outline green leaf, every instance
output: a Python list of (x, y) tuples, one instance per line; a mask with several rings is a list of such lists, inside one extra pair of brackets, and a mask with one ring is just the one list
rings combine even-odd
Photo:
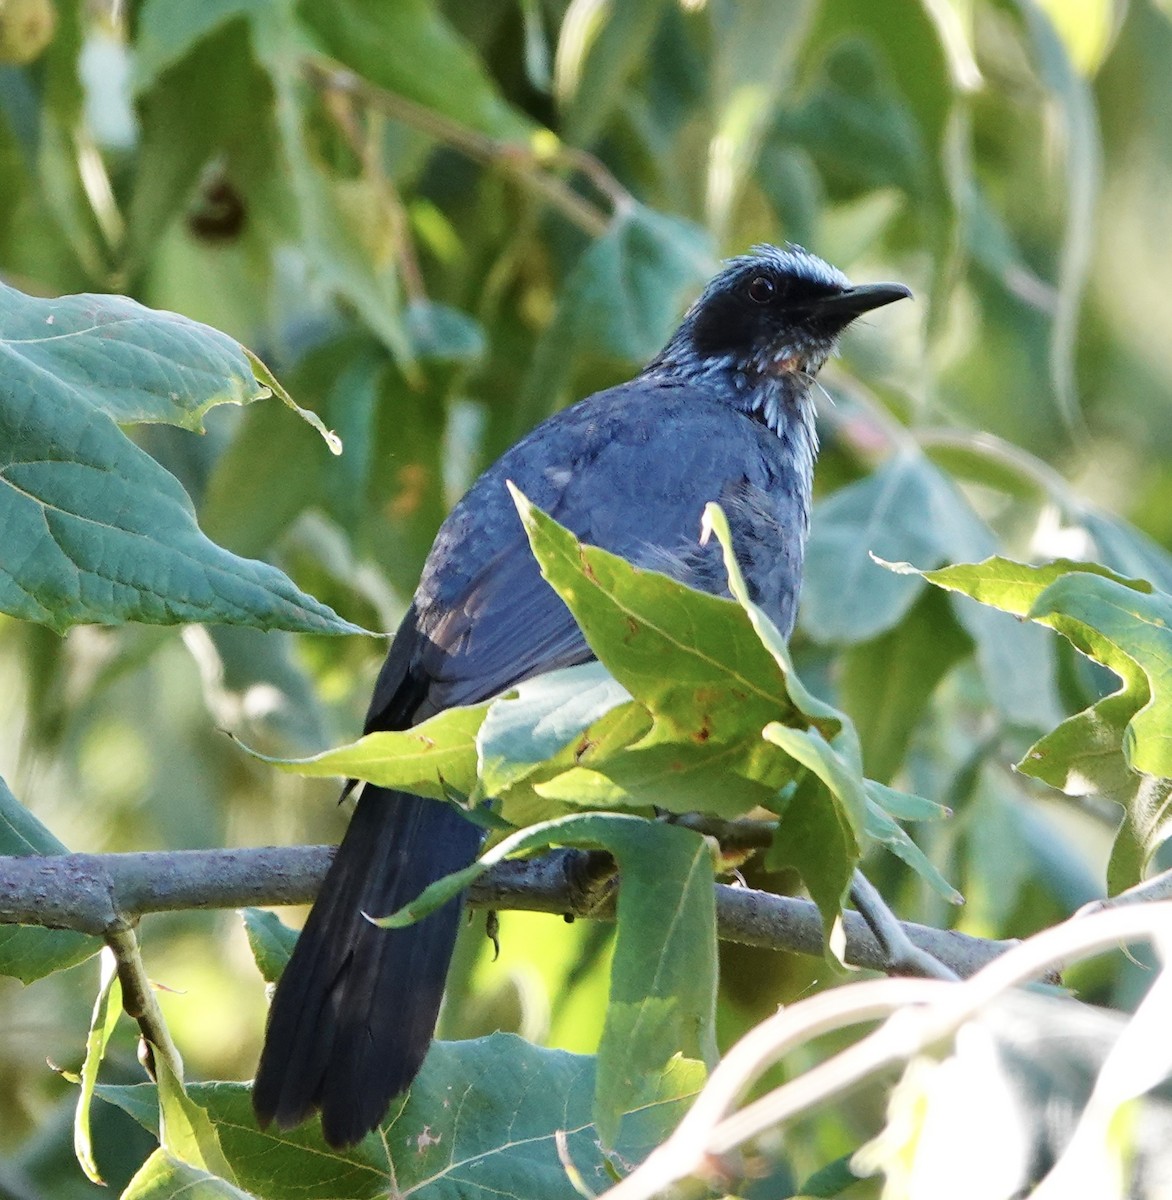
[(222, 1152), (217, 1131), (204, 1108), (187, 1094), (182, 1080), (173, 1073), (164, 1054), (155, 1054), (159, 1105), (159, 1137), (162, 1150), (192, 1167), (211, 1172), (222, 1179), (233, 1181), (233, 1172)]
[(621, 109), (627, 79), (645, 60), (666, 4), (662, 0), (606, 0), (598, 5), (582, 6), (563, 27), (555, 62), (554, 89), (564, 123), (564, 135), (568, 143), (585, 147), (595, 140), (615, 111)]
[(305, 31), (288, 19), (288, 9), (266, 4), (251, 18), (251, 40), (255, 54), (267, 74), (274, 93), (274, 117), (299, 226), (299, 239), (317, 280), (354, 306), (364, 323), (386, 346), (403, 372), (416, 383), (419, 375), (412, 345), (403, 324), (403, 299), (386, 226), (387, 208), (384, 185), (368, 176), (341, 181), (325, 160), (314, 126), (316, 100), (305, 77)]
[(934, 5), (908, 5), (895, 10), (863, 0), (837, 0), (815, 6), (813, 27), (802, 48), (799, 74), (814, 77), (802, 93), (802, 104), (779, 122), (777, 139), (788, 145), (800, 144), (818, 164), (832, 189), (876, 194), (876, 189), (898, 186), (911, 204), (916, 246), (931, 245), (933, 274), (928, 315), (929, 329), (941, 329), (957, 277), (958, 199), (972, 174), (967, 142), (957, 127), (962, 90), (980, 80), (974, 69), (956, 69), (963, 56), (947, 54), (940, 26), (957, 22), (937, 17)]
[(1081, 651), (1115, 672), (1123, 683), (1119, 691), (1067, 721), (1031, 747), (1018, 768), (1074, 796), (1096, 792), (1123, 805), (1125, 815), (1108, 866), (1108, 887), (1114, 893), (1141, 880), (1158, 846), (1172, 834), (1172, 634), (1172, 598), (1164, 593), (1143, 594), (1132, 586), (1095, 574), (1078, 573), (1064, 576), (1045, 589), (1035, 602), (1028, 616), (1061, 632)]
[(965, 898), (946, 879), (896, 820), (939, 819), (950, 814), (944, 807), (916, 796), (911, 796), (867, 779), (864, 785), (866, 804), (864, 828), (868, 837), (881, 844), (919, 874), (943, 899), (952, 904), (962, 904)]
[[(1069, 564), (1062, 560), (1039, 569), (995, 558), (983, 564), (979, 584), (973, 577), (974, 568), (950, 568), (924, 576), (938, 585), (963, 590), (968, 583), (975, 598), (1013, 611), (1024, 607), (1023, 616), (1060, 632), (1081, 652), (1117, 673), (1124, 684), (1119, 694), (1134, 711), (1126, 724), (1122, 749), (1132, 769), (1159, 777), (1172, 777), (1172, 629), (1172, 596), (1153, 592), (1145, 582), (1123, 580), (1095, 564)], [(1031, 752), (1029, 760), (1044, 758)], [(1052, 763), (1042, 770), (1055, 770)]]
[(208, 0), (195, 6), (175, 6), (167, 0), (146, 0), (138, 16), (135, 40), (134, 69), (134, 85), (137, 92), (145, 90), (161, 73), (174, 65), (201, 41), (233, 19), (273, 8), (271, 0)]
[(472, 866), (430, 885), (417, 900), (376, 923), (388, 927), (402, 926), (426, 916), (469, 885), (489, 867), (509, 856), (557, 846), (604, 848), (616, 858), (622, 879), (618, 902), (618, 933), (612, 966), (610, 997), (599, 1054), (595, 1120), (605, 1145), (614, 1145), (620, 1116), (647, 1101), (647, 1090), (675, 1054), (714, 1061), (716, 957), (712, 854), (705, 840), (692, 831), (630, 815), (597, 813), (567, 816), (519, 831), (492, 847)]
[(784, 726), (774, 722), (765, 727), (762, 735), (817, 776), (840, 802), (838, 806), (845, 835), (856, 839), (863, 827), (865, 808), (865, 792), (862, 781), (855, 771), (822, 736), (816, 729), (802, 730)]
[(257, 967), (266, 983), (276, 983), (286, 966), (298, 936), (297, 931), (287, 926), (274, 914), (265, 910), (251, 907), (242, 910), (241, 914), (249, 944)]
[(391, 5), (379, 0), (334, 0), (330, 5), (304, 4), (298, 14), (328, 54), (346, 64), (375, 86), (409, 99), (466, 126), (497, 138), (516, 141), (528, 139), (536, 128), (530, 119), (503, 99), (483, 61), (445, 18), (441, 8), (428, 0), (396, 0)]
[[(709, 111), (712, 130), (712, 150), (707, 181), (706, 210), (709, 227), (717, 231), (719, 242), (728, 242), (730, 221), (735, 214), (747, 175), (756, 168), (762, 185), (769, 194), (776, 195), (773, 171), (778, 161), (762, 162), (761, 143), (793, 85), (793, 76), (812, 6), (802, 0), (742, 0), (720, 14), (721, 36), (712, 43)], [(796, 237), (789, 213), (784, 213), (786, 236)]]
[(819, 77), (802, 104), (778, 120), (778, 135), (790, 146), (801, 146), (836, 176), (844, 176), (857, 186), (872, 189), (897, 187), (921, 200), (926, 198), (936, 180), (923, 133), (900, 90), (900, 82), (875, 41), (854, 34), (825, 49)]
[[(247, 210), (250, 228), (263, 228), (268, 210), (278, 206), (285, 184), (272, 117), (272, 94), (267, 80), (253, 58), (242, 17), (248, 6), (217, 3), (182, 8), (147, 1), (141, 8), (131, 60), (137, 75), (140, 127), (135, 149), (135, 168), (126, 227), (126, 270), (133, 274), (157, 265), (161, 241), (181, 218), (189, 223), (196, 210), (227, 188)], [(259, 303), (271, 285), (271, 264), (252, 254), (244, 270), (254, 303)], [(216, 293), (226, 312), (248, 311), (250, 297), (228, 296), (237, 288), (217, 270)], [(152, 64), (167, 59), (166, 69), (157, 75)], [(177, 273), (173, 262), (163, 276)], [(201, 114), (198, 122), (190, 120), (193, 112)]]
[(1172, 592), (1172, 555), (1162, 546), (1133, 526), (1099, 510), (1087, 507), (1079, 511), (1078, 520), (1093, 539), (1099, 561), (1126, 577), (1147, 580), (1163, 592)]
[[(572, 536), (514, 494), (543, 572), (574, 614), (594, 652), (635, 700), (613, 709), (538, 770), (523, 762), (524, 782), (540, 796), (570, 804), (615, 807), (654, 803), (676, 811), (701, 810), (736, 816), (758, 803), (778, 811), (777, 792), (809, 770), (804, 747), (795, 756), (760, 732), (778, 717), (802, 737), (807, 727), (835, 741), (829, 752), (837, 766), (832, 785), (803, 791), (801, 802), (782, 805), (777, 843), (785, 844), (811, 890), (817, 892), (829, 928), (859, 855), (864, 781), (857, 737), (844, 716), (809, 693), (795, 674), (783, 637), (749, 597), (732, 549), (726, 520), (716, 505), (707, 506), (704, 521), (721, 543), (735, 604), (692, 590), (591, 547), (579, 545)], [(882, 826), (882, 840), (938, 887), (938, 876), (901, 832), (892, 831), (890, 820)], [(503, 812), (511, 818), (507, 793)]]
[(122, 1194), (121, 1200), (255, 1200), (247, 1194), (223, 1179), (175, 1158), (159, 1148), (141, 1167)]
[(0, 610), (62, 630), (77, 623), (214, 621), (260, 627), (332, 633), (360, 631), (299, 590), (284, 574), (268, 564), (237, 558), (209, 541), (198, 529), (189, 499), (176, 479), (119, 431), (118, 421), (166, 421), (199, 430), (206, 409), (221, 402), (244, 403), (269, 391), (255, 380), (246, 354), (227, 336), (173, 314), (149, 310), (126, 298), (82, 295), (47, 301), (32, 299), (0, 284), (0, 529), (4, 543), (22, 548), (0, 576)]
[[(0, 974), (17, 978), (26, 984), (52, 973), (80, 963), (100, 950), (102, 943), (96, 938), (66, 930), (53, 930), (30, 926), (0, 925)], [(65, 854), (69, 850), (22, 805), (14, 797), (4, 781), (0, 778), (0, 855), (23, 856), (33, 854)]]
[[(561, 1162), (555, 1138), (563, 1132), (567, 1153), (582, 1176), (601, 1189), (612, 1177), (589, 1112), (595, 1088), (595, 1059), (533, 1046), (512, 1035), (499, 1034), (473, 1041), (434, 1044), (402, 1109), (393, 1110), (382, 1128), (348, 1151), (340, 1152), (326, 1146), (314, 1121), (290, 1131), (257, 1130), (248, 1085), (232, 1083), (192, 1084), (190, 1093), (209, 1113), (240, 1187), (267, 1200), (369, 1200), (386, 1196), (392, 1184), (398, 1192), (424, 1195), (430, 1200), (463, 1200), (479, 1194), (565, 1200), (579, 1200)], [(677, 1059), (649, 1088), (649, 1103), (624, 1117), (615, 1153), (626, 1163), (639, 1163), (676, 1124), (703, 1081), (702, 1065)], [(155, 1088), (147, 1084), (130, 1087), (99, 1086), (99, 1096), (125, 1110), (148, 1129), (156, 1129)]]
[(520, 683), (511, 693), (491, 705), (478, 733), (479, 775), (484, 792), (495, 797), (525, 778), (610, 711), (631, 698), (601, 663), (597, 661), (549, 673)]
[(439, 800), (447, 800), (453, 789), (468, 797), (476, 791), (477, 735), (490, 704), (485, 704), (447, 709), (409, 730), (372, 732), (352, 743), (305, 758), (273, 758), (243, 746), (249, 754), (286, 772), (311, 777), (336, 777), (362, 779), (383, 787), (398, 788)]
[(1125, 818), (1113, 852), (1108, 878), (1113, 891), (1138, 880), (1157, 846), (1168, 836), (1172, 761), (1172, 598), (1143, 581), (1127, 580), (1097, 564), (1082, 564), (1061, 560), (1035, 568), (995, 557), (982, 563), (958, 566), (924, 574), (928, 580), (1057, 630), (1081, 652), (1112, 670), (1122, 681), (1119, 690), (1061, 724), (1030, 748), (1018, 769), (1073, 795), (1100, 794), (1124, 806)]
[(94, 1004), (80, 1079), (80, 1089), (74, 1118), (73, 1141), (75, 1156), (85, 1175), (95, 1184), (104, 1184), (95, 1159), (91, 1137), (90, 1112), (99, 1069), (110, 1037), (122, 1012), (121, 986), (117, 973), (117, 962), (110, 948), (104, 948), (101, 955), (101, 973), (98, 993)]
[[(622, 1114), (653, 1102), (670, 1061), (679, 1055), (715, 1062), (716, 936), (712, 855), (707, 843), (689, 831), (618, 816), (579, 819), (592, 824), (599, 843), (616, 857), (623, 881), (618, 900), (618, 933), (612, 965), (609, 1002), (598, 1058), (598, 1075), (594, 1116), (604, 1146), (616, 1146)], [(583, 844), (590, 844), (591, 834), (582, 826)]]
[(7, 405), (42, 407), (69, 402), (102, 412), (118, 423), (159, 421), (202, 432), (205, 412), (221, 403), (246, 404), (268, 394), (267, 385), (257, 382), (244, 349), (226, 335), (173, 313), (150, 309), (127, 297), (85, 294), (42, 300), (0, 283), (0, 361)]
[[(838, 889), (844, 865), (852, 871), (859, 859), (857, 839), (843, 833), (843, 819), (857, 833), (859, 787), (864, 793), (864, 827), (867, 834), (884, 845), (924, 877), (929, 884), (951, 901), (957, 894), (894, 819), (926, 820), (939, 818), (947, 812), (938, 804), (894, 790), (863, 776), (864, 747), (850, 718), (811, 696), (795, 673), (784, 638), (764, 613), (752, 601), (735, 556), (726, 518), (717, 505), (707, 505), (704, 520), (721, 542), (731, 592), (751, 618), (754, 628), (785, 674), (789, 691), (805, 714), (822, 719), (822, 729), (830, 732), (835, 745), (826, 744), (818, 729), (788, 731), (811, 739), (793, 757), (801, 763), (803, 754), (820, 760), (820, 769), (800, 782), (792, 795), (783, 793), (768, 806), (782, 816), (767, 859), (774, 869), (792, 865), (808, 884), (817, 878), (827, 945), (833, 952), (839, 944), (839, 932), (835, 927), (840, 914), (842, 894)], [(828, 772), (827, 787), (822, 795), (814, 782)], [(847, 806), (845, 813), (837, 813), (839, 803)], [(785, 730), (776, 722), (770, 728)], [(835, 848), (845, 857), (837, 858)]]
[[(252, 1108), (250, 1084), (215, 1082), (190, 1084), (190, 1095), (204, 1108), (221, 1141), (221, 1145), (238, 1184), (252, 1194), (271, 1200), (335, 1200), (339, 1197), (357, 1200), (387, 1195), (390, 1173), (386, 1150), (377, 1133), (344, 1152), (326, 1146), (317, 1121), (306, 1122), (294, 1130), (258, 1129)], [(98, 1097), (120, 1108), (150, 1132), (159, 1135), (158, 1092), (154, 1084), (98, 1085)], [(436, 1043), (419, 1079), (426, 1075), (441, 1043)], [(404, 1158), (409, 1161), (410, 1147), (405, 1147)], [(401, 1113), (391, 1112), (392, 1123)]]
[(895, 573), (919, 575), (937, 586), (966, 595), (980, 602), (1024, 618), (1028, 616), (1041, 594), (1053, 583), (1070, 574), (1097, 575), (1142, 593), (1151, 592), (1151, 585), (1142, 579), (1129, 579), (1100, 564), (1061, 559), (1035, 566), (996, 556), (978, 562), (962, 563), (932, 571), (923, 571), (907, 563), (883, 563)]
[(1044, 628), (1017, 620), (1010, 614), (976, 603), (966, 596), (956, 594), (951, 597), (955, 617), (973, 642), (976, 661), (990, 699), (1010, 722), (1032, 729), (1047, 729), (1061, 720), (1064, 711), (1058, 690), (1054, 640)]
[(798, 871), (822, 915), (826, 947), (841, 963), (844, 946), (840, 912), (861, 854), (860, 840), (865, 822), (866, 798), (861, 780), (816, 730), (798, 730), (770, 722), (763, 731), (763, 737), (805, 767), (825, 786), (819, 789), (803, 783), (780, 808), (781, 820), (769, 861), (772, 867), (791, 866)]
[(773, 622), (751, 598), (733, 547), (731, 534), (726, 517), (719, 505), (711, 502), (705, 506), (702, 520), (705, 528), (716, 537), (721, 547), (723, 562), (728, 576), (729, 590), (736, 601), (746, 613), (756, 634), (784, 676), (787, 692), (796, 706), (826, 737), (833, 738), (848, 727), (848, 722), (843, 714), (821, 700), (806, 688), (795, 670), (786, 640)]
[[(514, 491), (514, 498), (544, 576), (568, 605), (596, 656), (652, 719), (649, 730), (630, 709), (615, 710), (604, 719), (609, 737), (587, 730), (563, 777), (541, 780), (540, 794), (572, 800), (589, 773), (605, 776), (613, 787), (607, 803), (633, 805), (657, 804), (675, 811), (704, 810), (732, 817), (768, 800), (793, 776), (794, 764), (763, 741), (759, 733), (769, 721), (818, 722), (832, 735), (840, 726), (832, 711), (819, 704), (802, 709), (779, 658), (764, 645), (748, 612), (737, 603), (691, 589), (661, 574), (636, 568), (622, 558), (583, 544)], [(615, 731), (639, 735), (634, 745), (614, 738)], [(596, 789), (584, 790), (595, 803)]]
[(899, 623), (914, 604), (923, 587), (921, 579), (885, 573), (873, 559), (904, 560), (930, 568), (946, 562), (965, 561), (991, 553), (994, 538), (950, 480), (920, 454), (900, 452), (867, 478), (839, 490), (817, 508), (807, 552), (801, 619), (803, 626), (817, 641), (854, 643), (870, 640)]
[(337, 435), (327, 429), (317, 414), (298, 405), (261, 359), (246, 347), (240, 347), (257, 382), (277, 397), (320, 435), (333, 455), (341, 455), (343, 447)]
[(46, 855), (69, 854), (69, 849), (61, 842), (26, 808), (17, 801), (4, 781), (0, 778), (0, 855), (21, 855), (42, 854)]
[(411, 303), (405, 313), (405, 327), (419, 360), (470, 365), (475, 363), (483, 357), (486, 348), (484, 332), (479, 323), (467, 314), (447, 305), (425, 300), (416, 300)]
[(353, 442), (338, 462), (321, 453), (318, 443), (296, 422), (290, 421), (277, 406), (261, 405), (248, 409), (229, 443), (212, 468), (199, 507), (199, 524), (209, 538), (240, 555), (258, 556), (270, 551), (306, 508), (318, 503), (323, 489), (335, 475), (343, 479), (357, 466), (364, 450), (352, 455)]
[[(1030, 40), (1041, 84), (1051, 93), (1062, 130), (1065, 219), (1060, 245), (1055, 309), (1051, 326), (1050, 371), (1059, 412), (1069, 429), (1080, 429), (1075, 357), (1079, 342), (1081, 301), (1094, 247), (1093, 228), (1101, 185), (1103, 155), (1095, 97), (1090, 81), (1078, 73), (1050, 20), (1039, 6), (1030, 5), (1017, 10)], [(1085, 26), (1086, 14), (1081, 12), (1078, 23)]]

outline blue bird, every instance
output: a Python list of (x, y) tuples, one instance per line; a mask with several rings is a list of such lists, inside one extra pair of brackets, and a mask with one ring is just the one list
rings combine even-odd
[[(863, 313), (911, 295), (899, 283), (852, 286), (843, 274), (798, 246), (761, 246), (728, 262), (692, 306), (662, 352), (633, 380), (590, 396), (541, 423), (484, 473), (444, 521), (379, 676), (366, 720), (365, 731), (406, 729), (449, 707), (480, 702), (538, 674), (591, 660), (591, 652), (567, 608), (540, 575), (506, 484), (508, 480), (580, 539), (702, 590), (725, 595), (728, 586), (716, 544), (701, 538), (701, 513), (710, 500), (722, 504), (749, 592), (785, 635), (793, 628), (800, 585), (817, 443), (811, 388), (843, 329)], [(431, 1042), (459, 924), (461, 903), (455, 900), (408, 929), (380, 930), (362, 914), (387, 914), (414, 899), (429, 883), (474, 861), (483, 832), (448, 805), (367, 784), (273, 999), (252, 1101), (261, 1125), (293, 1126), (320, 1109), (324, 1136), (335, 1148), (354, 1144), (382, 1120), (391, 1099), (412, 1084)]]

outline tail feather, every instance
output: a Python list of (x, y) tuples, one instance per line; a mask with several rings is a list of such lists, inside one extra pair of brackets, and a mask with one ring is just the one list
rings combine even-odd
[(379, 1123), (392, 1097), (406, 1089), (418, 1072), (430, 1043), (459, 926), (461, 903), (457, 898), (409, 928), (380, 930), (362, 915), (384, 916), (415, 898), (429, 883), (474, 861), (482, 831), (450, 808), (435, 801), (367, 785), (274, 996), (252, 1099), (260, 1123), (289, 1129), (320, 1108), (326, 1141), (337, 1147), (353, 1144)]

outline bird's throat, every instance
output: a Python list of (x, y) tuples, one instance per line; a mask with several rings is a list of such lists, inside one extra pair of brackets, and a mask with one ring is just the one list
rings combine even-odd
[(778, 436), (784, 436), (789, 430), (806, 431), (813, 437), (814, 408), (810, 393), (811, 381), (808, 375), (796, 372), (760, 374), (755, 372), (737, 389), (746, 401), (745, 408), (749, 416)]

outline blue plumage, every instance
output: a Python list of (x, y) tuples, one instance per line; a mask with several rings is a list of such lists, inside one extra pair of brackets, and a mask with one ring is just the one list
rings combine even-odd
[[(730, 262), (708, 285), (661, 353), (631, 382), (597, 394), (544, 421), (485, 472), (443, 523), (377, 683), (367, 719), (366, 730), (407, 728), (448, 707), (481, 701), (529, 677), (592, 657), (568, 610), (540, 576), (505, 483), (507, 479), (581, 539), (706, 591), (723, 592), (727, 583), (717, 547), (700, 540), (704, 504), (718, 500), (728, 515), (733, 544), (750, 592), (785, 634), (794, 626), (817, 446), (810, 386), (841, 332), (857, 315), (910, 294), (899, 284), (853, 288), (841, 273), (799, 247), (760, 246)], [(380, 930), (361, 915), (389, 913), (415, 897), (429, 882), (468, 864), (477, 853), (481, 832), (448, 807), (407, 794), (367, 787), (275, 996), (253, 1098), (258, 1117), (288, 1127), (320, 1108), (326, 1139), (339, 1147), (355, 1142), (380, 1121), (392, 1096), (410, 1085), (430, 1043), (458, 926), (457, 902), (405, 930)]]

